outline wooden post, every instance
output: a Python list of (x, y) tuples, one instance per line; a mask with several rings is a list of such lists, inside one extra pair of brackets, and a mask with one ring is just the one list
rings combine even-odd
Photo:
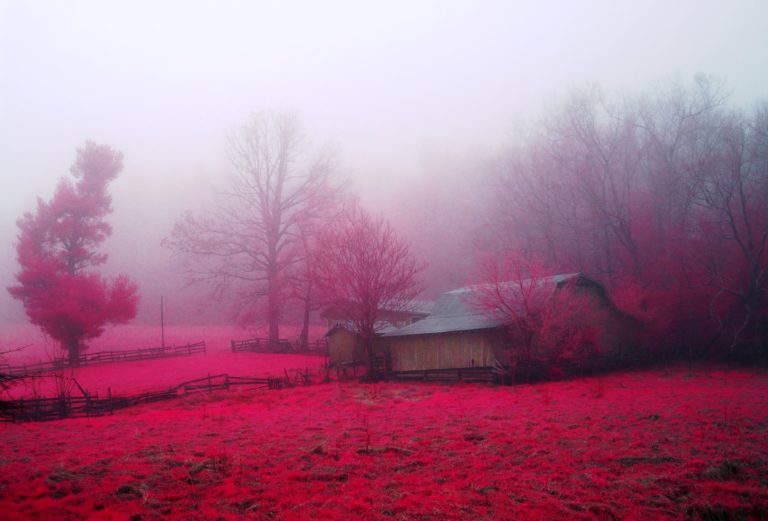
[(111, 387), (108, 387), (108, 403), (109, 407), (110, 415), (114, 415), (113, 414), (114, 407), (112, 399)]

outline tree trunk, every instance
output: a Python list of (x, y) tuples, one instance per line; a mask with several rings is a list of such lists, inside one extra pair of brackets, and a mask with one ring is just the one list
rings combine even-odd
[(270, 267), (268, 275), (267, 316), (269, 332), (269, 343), (272, 345), (277, 345), (279, 341), (280, 298), (280, 289), (278, 283), (278, 276), (277, 271), (274, 267)]
[(361, 334), (361, 339), (363, 343), (365, 349), (367, 360), (367, 373), (369, 381), (374, 381), (378, 380), (379, 375), (375, 374), (374, 358), (373, 341), (373, 334), (366, 332)]
[(300, 350), (304, 351), (308, 351), (308, 335), (310, 315), (310, 301), (306, 299), (304, 308), (302, 329), (300, 334), (299, 341), (299, 346)]
[(80, 344), (79, 339), (68, 339), (65, 344), (66, 349), (68, 353), (68, 362), (70, 367), (79, 367), (80, 363)]
[(275, 345), (279, 344), (279, 322), (275, 313), (274, 309), (270, 307), (268, 314), (269, 330), (269, 340), (270, 344)]

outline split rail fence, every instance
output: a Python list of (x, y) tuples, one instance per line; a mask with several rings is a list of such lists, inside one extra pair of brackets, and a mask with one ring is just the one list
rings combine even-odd
[(306, 353), (327, 355), (328, 351), (328, 344), (327, 339), (322, 339), (307, 343), (307, 349), (302, 349), (298, 342), (291, 342), (285, 339), (281, 339), (275, 342), (265, 338), (254, 338), (242, 340), (231, 340), (231, 351), (236, 352), (293, 353)]
[(390, 378), (395, 380), (408, 381), (443, 382), (458, 382), (460, 381), (470, 383), (492, 383), (498, 380), (497, 376), (493, 367), (470, 367), (466, 368), (438, 369), (403, 371), (394, 371), (389, 373)]
[(286, 377), (272, 377), (264, 378), (231, 376), (227, 374), (210, 375), (206, 377), (187, 381), (167, 389), (124, 396), (113, 396), (110, 389), (106, 398), (99, 398), (98, 394), (91, 394), (81, 388), (82, 396), (73, 396), (69, 393), (63, 393), (55, 397), (22, 399), (5, 402), (1, 420), (12, 422), (57, 420), (67, 418), (100, 416), (112, 413), (117, 410), (136, 405), (167, 400), (188, 394), (221, 390), (227, 390), (233, 387), (246, 386), (253, 388), (277, 389), (309, 382), (308, 375), (297, 376), (293, 382), (286, 373)]
[[(127, 362), (158, 359), (179, 356), (187, 356), (207, 353), (206, 341), (184, 345), (147, 348), (120, 351), (104, 351), (81, 354), (79, 365), (84, 366), (107, 363)], [(0, 365), (0, 372), (12, 376), (27, 376), (60, 370), (70, 367), (68, 359), (60, 358), (49, 362), (43, 362), (18, 366), (6, 365)]]

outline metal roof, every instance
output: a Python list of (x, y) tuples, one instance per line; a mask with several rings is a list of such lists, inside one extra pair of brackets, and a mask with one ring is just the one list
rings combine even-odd
[[(392, 337), (465, 331), (497, 328), (503, 326), (506, 321), (503, 317), (496, 316), (492, 313), (484, 313), (478, 310), (475, 301), (475, 297), (480, 291), (493, 287), (490, 285), (475, 285), (453, 290), (442, 294), (435, 303), (432, 313), (425, 318), (404, 327), (391, 331), (386, 332), (381, 336)], [(537, 285), (544, 287), (551, 285), (552, 291), (562, 283), (581, 276), (577, 273), (569, 273), (534, 280)], [(501, 284), (516, 285), (520, 283), (511, 281)]]
[(495, 328), (502, 326), (506, 320), (500, 318), (496, 318), (482, 314), (476, 314), (472, 315), (466, 314), (458, 316), (430, 316), (402, 328), (389, 332), (383, 334), (382, 336), (390, 337), (451, 332), (466, 331)]

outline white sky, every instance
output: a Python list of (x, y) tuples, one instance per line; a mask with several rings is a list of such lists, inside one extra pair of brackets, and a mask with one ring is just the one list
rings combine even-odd
[[(417, 1), (242, 1), (0, 1), (0, 285), (13, 283), (15, 221), (23, 211), (33, 209), (36, 196), (50, 197), (59, 178), (68, 172), (76, 148), (88, 139), (110, 144), (125, 154), (125, 170), (113, 187), (115, 236), (111, 240), (111, 264), (130, 274), (132, 267), (154, 266), (146, 260), (179, 213), (205, 199), (210, 184), (219, 184), (226, 167), (223, 152), (225, 131), (243, 120), (251, 110), (289, 108), (299, 111), (312, 142), (336, 146), (343, 169), (364, 197), (374, 201), (420, 175), (419, 156), (427, 146), (496, 149), (518, 119), (537, 116), (549, 101), (586, 82), (596, 82), (608, 91), (645, 90), (701, 72), (725, 78), (735, 104), (747, 108), (768, 95), (768, 2), (756, 0), (724, 1)], [(0, 290), (0, 312), (9, 314), (6, 294)], [(158, 272), (148, 279), (164, 279)]]

